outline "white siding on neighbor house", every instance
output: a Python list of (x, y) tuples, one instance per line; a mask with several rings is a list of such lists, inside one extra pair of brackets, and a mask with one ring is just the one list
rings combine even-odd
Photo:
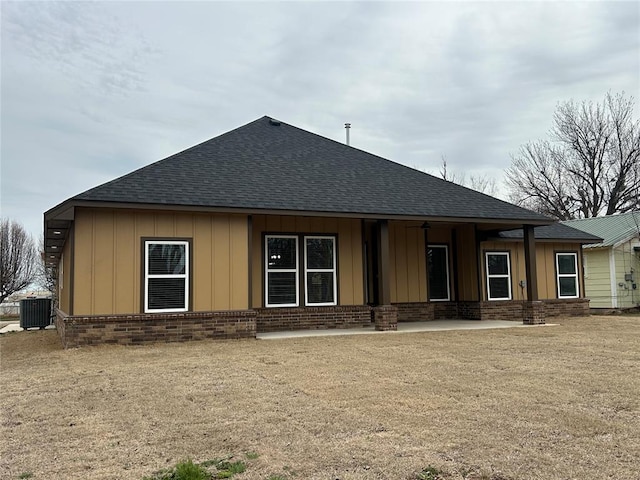
[[(628, 308), (640, 305), (640, 289), (633, 290), (633, 282), (640, 288), (640, 262), (639, 258), (640, 254), (633, 250), (633, 246), (640, 246), (640, 241), (635, 240), (626, 242), (614, 249), (615, 270), (616, 274), (615, 283), (618, 308)], [(625, 280), (625, 274), (629, 274), (633, 271), (634, 282)]]
[(585, 249), (583, 252), (585, 268), (585, 292), (587, 297), (590, 298), (590, 308), (612, 308), (612, 300), (609, 253), (610, 248), (598, 248), (596, 249)]

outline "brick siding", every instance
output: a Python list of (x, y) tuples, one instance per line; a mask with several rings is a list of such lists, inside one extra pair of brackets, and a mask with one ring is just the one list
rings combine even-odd
[(527, 301), (523, 303), (522, 307), (523, 317), (523, 324), (530, 325), (536, 325), (545, 323), (545, 307), (542, 301)]
[(420, 302), (413, 302), (411, 303), (397, 303), (391, 304), (397, 308), (397, 322), (404, 322), (427, 321), (434, 320), (434, 303)]
[(192, 312), (177, 313), (91, 316), (69, 316), (60, 311), (57, 312), (55, 323), (62, 342), (65, 348), (102, 344), (142, 344), (158, 342), (172, 342), (209, 339), (224, 339), (255, 338), (256, 330), (256, 312), (251, 310), (240, 311)]
[(377, 306), (373, 308), (373, 315), (375, 326), (375, 330), (380, 331), (393, 331), (397, 330), (398, 314), (398, 308), (394, 305), (385, 305), (381, 306)]
[(371, 307), (365, 305), (347, 306), (307, 307), (279, 308), (262, 308), (254, 309), (257, 313), (256, 322), (256, 328), (258, 333), (288, 330), (323, 329), (344, 328), (356, 328), (371, 325), (372, 319)]
[(587, 316), (590, 314), (589, 299), (585, 298), (579, 298), (575, 299), (563, 299), (543, 300), (546, 317), (563, 316)]

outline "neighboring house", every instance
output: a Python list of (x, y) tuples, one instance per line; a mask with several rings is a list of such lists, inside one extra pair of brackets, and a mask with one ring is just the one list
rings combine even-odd
[[(265, 117), (68, 199), (45, 213), (46, 259), (58, 266), (60, 307), (55, 322), (65, 346), (108, 342), (131, 343), (193, 339), (254, 337), (256, 332), (310, 328), (343, 328), (375, 324), (378, 330), (395, 329), (398, 321), (462, 318), (474, 319), (503, 318), (541, 324), (547, 314), (583, 314), (588, 311), (581, 276), (580, 243), (597, 241), (597, 237), (556, 225), (534, 230), (554, 222), (539, 214), (272, 119)], [(503, 231), (521, 229), (510, 235)]]
[(590, 308), (630, 308), (640, 306), (640, 211), (614, 215), (562, 222), (566, 225), (600, 237), (604, 240), (596, 243), (590, 243), (583, 246), (584, 266), (584, 273), (587, 296), (591, 299)]

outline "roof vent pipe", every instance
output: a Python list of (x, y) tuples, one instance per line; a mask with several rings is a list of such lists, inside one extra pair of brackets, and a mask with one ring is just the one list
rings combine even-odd
[(350, 132), (351, 124), (349, 123), (345, 123), (346, 137), (346, 145), (350, 145)]

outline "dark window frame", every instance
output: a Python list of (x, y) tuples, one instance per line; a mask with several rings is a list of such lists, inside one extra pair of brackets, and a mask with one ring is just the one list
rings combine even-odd
[[(427, 292), (428, 302), (444, 302), (451, 301), (451, 265), (450, 248), (449, 244), (445, 243), (429, 243), (427, 246), (427, 280), (428, 278)], [(428, 253), (430, 248), (444, 248), (446, 257), (446, 274), (447, 294), (447, 298), (431, 298), (431, 291), (430, 293), (431, 283), (429, 277), (429, 257)]]

